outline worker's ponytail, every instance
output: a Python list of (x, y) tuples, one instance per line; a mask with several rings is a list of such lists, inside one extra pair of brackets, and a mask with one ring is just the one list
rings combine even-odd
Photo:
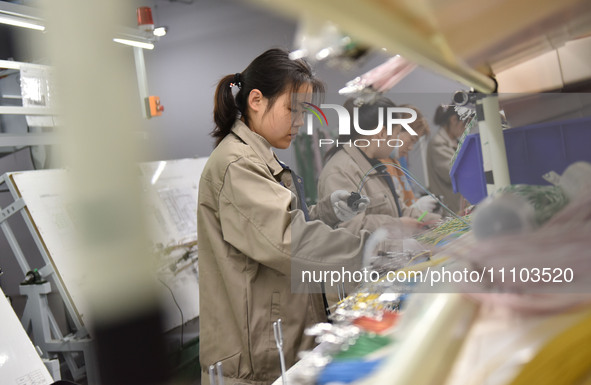
[(228, 75), (220, 80), (215, 93), (214, 108), (214, 121), (216, 126), (211, 134), (216, 140), (216, 147), (221, 140), (231, 132), (231, 129), (237, 118), (239, 118), (241, 114), (233, 94), (232, 93), (233, 82), (235, 75)]

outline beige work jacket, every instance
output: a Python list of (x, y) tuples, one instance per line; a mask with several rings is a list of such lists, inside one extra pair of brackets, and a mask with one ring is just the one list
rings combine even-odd
[(431, 139), (427, 149), (427, 163), (429, 184), (429, 188), (432, 193), (438, 196), (443, 196), (443, 203), (456, 213), (458, 213), (460, 209), (461, 194), (453, 192), (450, 174), (450, 163), (457, 147), (457, 142), (449, 137), (445, 129), (441, 128)]
[[(406, 206), (400, 201), (401, 214), (397, 209), (394, 196), (391, 191), (385, 178), (392, 177), (387, 174), (380, 174), (376, 169), (369, 173), (360, 193), (370, 198), (370, 203), (366, 211), (349, 220), (338, 225), (358, 234), (361, 228), (372, 232), (381, 227), (396, 227), (400, 226), (399, 216), (406, 216), (416, 218), (421, 215), (420, 210)], [(325, 165), (319, 177), (318, 186), (318, 199), (324, 199), (334, 191), (339, 189), (356, 192), (365, 174), (372, 169), (372, 166), (358, 148), (351, 146), (345, 146), (333, 155)]]
[[(272, 322), (282, 319), (285, 357), (287, 368), (296, 363), (298, 351), (312, 348), (315, 342), (309, 337), (304, 336), (304, 328), (326, 320), (322, 295), (309, 293), (317, 287), (301, 283), (299, 272), (303, 269), (341, 269), (354, 270), (360, 267), (362, 247), (365, 234), (358, 236), (343, 230), (335, 230), (319, 220), (306, 222), (302, 211), (298, 210), (291, 172), (280, 166), (267, 140), (252, 132), (242, 121), (237, 121), (229, 135), (213, 151), (203, 171), (199, 185), (198, 222), (200, 313), (200, 360), (202, 368), (202, 383), (209, 384), (207, 372), (209, 366), (221, 361), (226, 384), (270, 384), (280, 376), (280, 361), (274, 338)], [(309, 210), (311, 219), (320, 218), (333, 225), (338, 221), (329, 203), (327, 199)]]

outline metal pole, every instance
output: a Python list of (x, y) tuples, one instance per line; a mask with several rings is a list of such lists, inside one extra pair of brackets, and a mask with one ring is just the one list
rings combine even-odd
[(488, 138), (490, 145), (490, 157), (494, 180), (495, 190), (510, 185), (510, 181), (506, 151), (500, 116), (499, 112), (500, 108), (497, 95), (487, 95), (483, 100), (483, 107), (488, 130)]
[(279, 319), (273, 323), (274, 335), (277, 347), (279, 352), (281, 369), (282, 384), (287, 385), (286, 374), (285, 360), (283, 350), (283, 337), (282, 332), (281, 319)]
[(487, 124), (489, 124), (484, 113), (483, 100), (482, 98), (476, 101), (476, 113), (479, 129), (480, 142), (482, 157), (482, 164), (485, 176), (487, 192), (487, 195), (491, 195), (495, 191), (490, 150), (490, 143), (488, 138), (490, 129)]
[(479, 123), (483, 165), (487, 186), (487, 194), (489, 195), (500, 188), (508, 186), (510, 182), (506, 152), (499, 111), (498, 95), (486, 95), (476, 102), (477, 118)]
[(133, 47), (136, 70), (140, 100), (141, 101), (142, 115), (146, 118), (150, 118), (147, 108), (146, 101), (149, 95), (148, 88), (148, 84), (143, 49), (138, 47)]

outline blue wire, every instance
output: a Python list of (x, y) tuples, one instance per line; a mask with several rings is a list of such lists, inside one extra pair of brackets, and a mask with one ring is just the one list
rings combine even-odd
[(378, 167), (386, 165), (390, 165), (404, 172), (406, 176), (420, 187), (425, 193), (433, 198), (443, 207), (451, 214), (456, 218), (460, 220), (468, 226), (470, 226), (466, 221), (450, 209), (439, 199), (419, 182), (414, 178), (410, 172), (397, 164), (388, 162), (384, 163), (380, 162), (372, 167), (362, 178), (357, 191), (360, 195), (363, 187), (367, 180), (369, 173), (374, 170)]
[(317, 385), (324, 385), (332, 383), (350, 383), (363, 378), (370, 374), (384, 359), (378, 359), (380, 360), (369, 361), (357, 360), (353, 361), (349, 360), (345, 361), (334, 361), (328, 364), (322, 371), (316, 381)]

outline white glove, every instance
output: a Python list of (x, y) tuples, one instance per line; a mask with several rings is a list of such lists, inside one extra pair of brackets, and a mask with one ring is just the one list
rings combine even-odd
[(343, 222), (347, 221), (351, 219), (356, 215), (364, 211), (368, 206), (370, 201), (368, 197), (363, 195), (355, 201), (353, 207), (348, 206), (348, 200), (351, 195), (352, 194), (344, 190), (336, 190), (331, 194), (330, 201), (336, 216), (339, 220)]
[(428, 195), (427, 195), (418, 199), (411, 207), (415, 207), (416, 208), (420, 211), (422, 212), (427, 211), (433, 213), (437, 207), (437, 200), (432, 197)]

